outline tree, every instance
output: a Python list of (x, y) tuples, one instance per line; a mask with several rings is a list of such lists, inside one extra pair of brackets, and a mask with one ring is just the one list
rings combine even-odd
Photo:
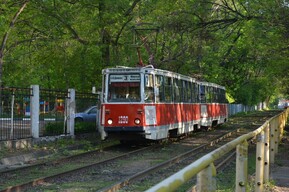
[[(48, 1), (30, 0), (14, 26), (9, 30), (9, 39), (3, 49), (5, 54), (5, 60), (1, 60), (4, 70), (2, 78), (7, 85), (14, 86), (27, 86), (33, 83), (48, 88), (64, 89), (73, 87), (79, 90), (91, 90), (91, 86), (101, 87), (101, 72), (103, 68), (117, 65), (134, 66), (139, 61), (137, 51), (140, 51), (143, 62), (147, 64), (153, 64), (159, 68), (170, 70), (194, 77), (203, 80), (217, 83), (226, 86), (228, 93), (233, 96), (236, 102), (242, 102), (246, 104), (254, 104), (268, 99), (273, 94), (284, 93), (289, 90), (288, 79), (288, 41), (289, 31), (288, 4), (282, 0), (269, 0), (265, 2), (258, 0), (247, 1), (243, 0), (161, 0), (155, 1), (125, 0), (121, 1), (107, 0), (90, 1), (86, 0), (60, 0)], [(0, 21), (6, 20), (11, 22), (13, 17), (25, 1), (10, 1), (1, 7), (5, 14), (0, 17)], [(9, 27), (4, 28), (1, 24), (2, 31), (8, 32)]]
[[(5, 52), (6, 45), (9, 38), (9, 36), (20, 14), (22, 13), (29, 1), (20, 1), (19, 4), (20, 7), (19, 7), (11, 20), (9, 26), (5, 28), (4, 26), (4, 31), (3, 37), (0, 48), (0, 87), (2, 87), (2, 81), (3, 67)], [(14, 4), (14, 3), (10, 5), (9, 2), (7, 2), (1, 5), (2, 6), (1, 8), (4, 13), (7, 11), (8, 12), (7, 8), (11, 7), (18, 6), (18, 3)], [(10, 13), (6, 14), (9, 15), (9, 14)], [(1, 18), (4, 19), (6, 18)]]

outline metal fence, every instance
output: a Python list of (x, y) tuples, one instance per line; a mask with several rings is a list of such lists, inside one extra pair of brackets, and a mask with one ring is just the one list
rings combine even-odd
[[(8, 88), (0, 88), (0, 99), (1, 103), (0, 110), (0, 141), (21, 139), (26, 138), (32, 138), (32, 128), (31, 117), (32, 113), (31, 108), (31, 99), (34, 95), (32, 88), (21, 88), (12, 87)], [(67, 102), (69, 99), (69, 92), (57, 90), (39, 89), (39, 137), (46, 136), (66, 134), (67, 130), (67, 119), (68, 115), (67, 110)], [(75, 113), (81, 112), (92, 106), (97, 106), (98, 100), (98, 94), (86, 93), (75, 93)], [(96, 130), (96, 121), (85, 124), (87, 122), (78, 123), (76, 127), (81, 130), (82, 133), (87, 131)]]
[[(39, 127), (39, 135), (42, 136), (57, 135), (65, 133), (66, 129), (65, 124), (65, 108), (66, 102), (65, 102), (68, 96), (68, 92), (66, 91), (52, 90), (44, 89), (40, 89), (40, 100), (39, 102), (40, 106)], [(56, 125), (60, 126), (63, 128), (61, 130), (53, 127), (56, 127)]]
[(85, 111), (87, 109), (90, 107), (95, 106), (97, 106), (99, 101), (98, 94), (92, 93), (86, 93), (76, 92), (75, 98), (76, 100), (76, 113)]
[(259, 108), (256, 106), (248, 106), (241, 104), (229, 104), (228, 107), (228, 114), (229, 116), (242, 112), (248, 112), (257, 110)]
[(12, 87), (10, 88), (0, 88), (0, 99), (1, 103), (0, 110), (0, 140), (7, 140), (27, 138), (31, 137), (31, 133), (30, 114), (29, 115), (30, 109), (30, 102), (29, 102), (31, 94), (31, 88), (22, 88)]

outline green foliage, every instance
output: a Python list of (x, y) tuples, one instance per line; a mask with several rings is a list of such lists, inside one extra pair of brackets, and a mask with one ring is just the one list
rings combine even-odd
[(75, 125), (75, 133), (93, 133), (97, 131), (96, 123), (94, 122), (76, 122)]
[[(97, 131), (96, 124), (93, 122), (76, 122), (75, 125), (75, 134), (89, 133), (93, 133)], [(64, 134), (64, 123), (62, 122), (50, 122), (46, 125), (45, 126), (45, 135), (57, 135)]]
[(260, 101), (265, 101), (267, 95), (270, 95), (270, 89), (268, 89), (268, 87), (269, 85), (261, 81), (252, 81), (245, 84), (242, 86), (237, 90), (235, 95), (236, 103), (242, 103), (249, 106), (257, 105)]
[(49, 122), (49, 124), (48, 122), (46, 126), (45, 124), (45, 135), (59, 135), (64, 133), (64, 127), (63, 122)]
[[(174, 0), (143, 1), (133, 0), (116, 1), (112, 0), (89, 1), (85, 0), (73, 1), (45, 1), (31, 0), (27, 5), (10, 31), (8, 40), (4, 52), (2, 80), (6, 86), (29, 86), (33, 84), (38, 84), (42, 87), (60, 89), (75, 88), (79, 91), (90, 91), (92, 86), (101, 87), (101, 72), (103, 68), (117, 65), (134, 66), (139, 61), (135, 45), (140, 46), (141, 57), (146, 65), (151, 60), (156, 67), (170, 70), (226, 86), (228, 92), (236, 102), (242, 102), (246, 104), (255, 104), (280, 93), (289, 95), (288, 76), (288, 46), (289, 28), (288, 22), (289, 8), (280, 0), (269, 0), (265, 2), (257, 0), (248, 2), (241, 0), (230, 1)], [(21, 5), (20, 1), (16, 3), (12, 0), (7, 0), (0, 5), (0, 34), (1, 40), (8, 30), (12, 19)]]

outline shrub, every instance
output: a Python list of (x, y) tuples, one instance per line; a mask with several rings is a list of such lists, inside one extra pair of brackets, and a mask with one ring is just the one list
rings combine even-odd
[(63, 122), (49, 122), (49, 123), (45, 125), (45, 135), (59, 135), (64, 133), (64, 126)]
[(75, 132), (76, 134), (85, 133), (91, 133), (96, 131), (97, 130), (96, 127), (96, 123), (94, 122), (76, 122), (75, 125)]
[[(57, 135), (64, 134), (64, 123), (62, 122), (49, 122), (45, 127), (45, 135)], [(96, 123), (92, 122), (76, 122), (75, 125), (75, 134), (90, 133), (96, 132)]]

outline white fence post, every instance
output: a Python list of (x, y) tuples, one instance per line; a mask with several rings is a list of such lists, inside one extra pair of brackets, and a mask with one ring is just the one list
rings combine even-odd
[(264, 141), (265, 137), (263, 129), (257, 136), (257, 140), (256, 157), (256, 169), (255, 186), (255, 192), (263, 192), (264, 186), (264, 150)]
[(10, 119), (11, 126), (10, 135), (10, 139), (13, 139), (14, 127), (14, 122), (13, 124), (14, 120), (14, 109), (15, 95), (14, 91), (13, 91), (11, 103), (11, 121)]
[(245, 140), (243, 143), (238, 145), (236, 149), (236, 187), (235, 191), (238, 192), (246, 192), (247, 181), (248, 169), (248, 142)]
[(31, 89), (30, 104), (30, 115), (31, 121), (32, 137), (35, 138), (39, 138), (39, 116), (40, 106), (39, 99), (40, 101), (39, 92), (39, 85), (31, 85)]
[(67, 119), (67, 134), (68, 132), (70, 136), (74, 136), (74, 131), (75, 119), (74, 121), (75, 113), (75, 89), (68, 89), (68, 96), (66, 109)]

